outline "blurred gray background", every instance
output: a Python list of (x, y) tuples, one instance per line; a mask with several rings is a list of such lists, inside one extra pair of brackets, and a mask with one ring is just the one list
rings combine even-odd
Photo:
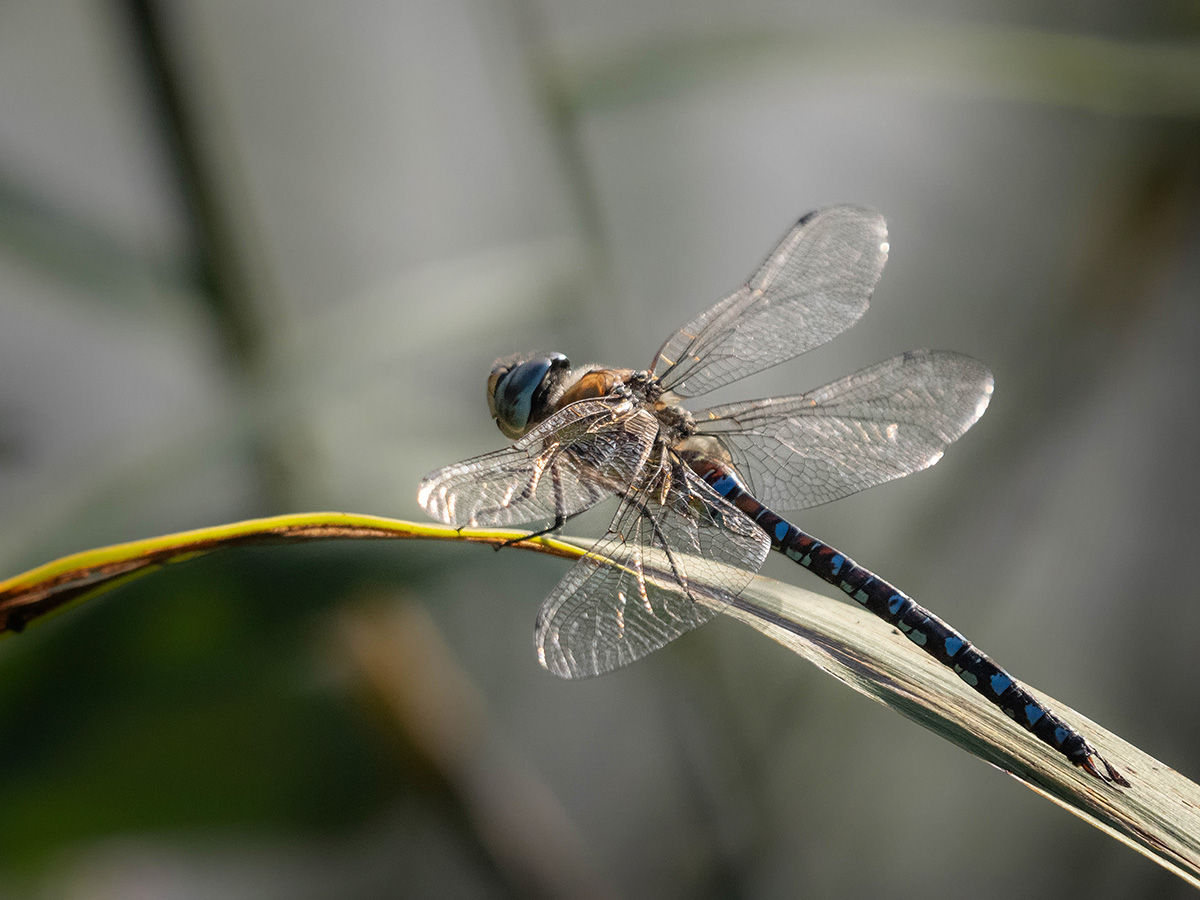
[[(834, 343), (721, 394), (731, 398), (801, 391), (908, 348), (955, 348), (987, 362), (997, 378), (991, 410), (934, 470), (801, 515), (798, 521), (935, 609), (1023, 680), (1062, 699), (1192, 778), (1200, 775), (1195, 554), (1200, 433), (1200, 5), (1173, 3), (875, 0), (403, 0), (399, 2), (0, 0), (0, 576), (85, 547), (259, 515), (327, 508), (421, 519), (414, 486), (429, 469), (503, 445), (483, 402), (492, 359), (534, 347), (617, 365), (643, 367), (671, 330), (735, 288), (801, 213), (837, 201), (874, 206), (890, 220), (892, 256), (868, 315)], [(836, 683), (736, 622), (716, 622), (628, 669), (587, 683), (560, 682), (538, 667), (530, 638), (536, 605), (567, 567), (558, 559), (469, 547), (383, 543), (237, 551), (174, 567), (0, 644), (0, 896), (21, 898), (842, 897), (1185, 896), (1183, 883), (979, 761)], [(818, 591), (818, 581), (786, 563), (767, 573)]]

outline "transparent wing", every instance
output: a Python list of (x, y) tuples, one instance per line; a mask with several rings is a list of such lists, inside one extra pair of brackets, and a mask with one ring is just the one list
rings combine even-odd
[(684, 326), (662, 346), (650, 367), (665, 387), (682, 396), (696, 396), (775, 365), (822, 344), (851, 326), (864, 312), (887, 258), (887, 231), (883, 216), (871, 210), (850, 206), (836, 206), (810, 213), (799, 221), (743, 287)]
[(822, 504), (936, 464), (947, 445), (962, 435), (984, 412), (992, 394), (993, 376), (980, 362), (961, 354), (938, 351), (913, 351), (878, 364), (807, 394), (717, 406), (695, 414), (699, 432), (717, 437), (733, 456), (734, 464), (764, 504), (780, 509), (799, 509)]
[(559, 411), (509, 447), (443, 468), (426, 476), (419, 485), (418, 502), (433, 519), (455, 526), (506, 526), (575, 515), (628, 486), (639, 475), (657, 435), (658, 425), (652, 414), (643, 410), (627, 411), (628, 401), (618, 397), (577, 402)]
[(627, 493), (606, 535), (574, 566), (544, 602), (538, 614), (535, 636), (540, 662), (551, 672), (567, 679), (605, 673), (643, 657), (683, 633), (709, 620), (732, 597), (744, 588), (771, 548), (766, 534), (683, 465), (672, 469), (664, 468)]

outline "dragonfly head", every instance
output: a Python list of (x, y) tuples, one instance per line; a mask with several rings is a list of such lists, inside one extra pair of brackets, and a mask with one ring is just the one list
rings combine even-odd
[(499, 428), (509, 438), (516, 440), (552, 413), (552, 401), (558, 387), (570, 368), (570, 361), (560, 352), (528, 358), (518, 356), (498, 361), (489, 376), (487, 392), (489, 409)]

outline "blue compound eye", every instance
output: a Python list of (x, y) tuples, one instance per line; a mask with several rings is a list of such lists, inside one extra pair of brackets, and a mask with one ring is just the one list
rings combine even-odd
[(570, 363), (564, 355), (555, 353), (526, 360), (508, 360), (497, 363), (488, 378), (488, 402), (490, 411), (500, 429), (507, 437), (517, 439), (552, 412), (547, 403), (548, 393), (558, 374), (569, 368)]

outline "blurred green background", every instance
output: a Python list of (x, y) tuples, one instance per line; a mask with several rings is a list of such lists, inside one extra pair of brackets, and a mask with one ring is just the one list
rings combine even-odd
[[(274, 512), (335, 509), (421, 519), (414, 488), (425, 471), (503, 445), (483, 402), (492, 359), (535, 347), (628, 367), (645, 365), (668, 332), (736, 287), (800, 213), (837, 201), (875, 206), (890, 219), (892, 256), (868, 316), (835, 343), (723, 393), (722, 398), (797, 392), (908, 348), (956, 348), (988, 363), (998, 385), (989, 413), (934, 470), (801, 515), (799, 522), (930, 605), (1021, 678), (1078, 708), (1189, 776), (1200, 776), (1200, 684), (1194, 676), (1200, 593), (1189, 567), (1200, 530), (1197, 449), (1200, 444), (1200, 4), (1086, 0), (1051, 5), (1015, 0), (425, 0), (322, 2), (0, 0), (0, 576), (86, 547)], [(611, 677), (562, 683), (538, 667), (530, 638), (535, 609), (567, 564), (514, 551), (374, 543), (235, 551), (172, 568), (0, 644), (0, 898), (781, 897), (1070, 896), (1185, 897), (1183, 883), (980, 762), (835, 683), (744, 627), (719, 621)], [(819, 582), (784, 562), (767, 573), (815, 590)]]

